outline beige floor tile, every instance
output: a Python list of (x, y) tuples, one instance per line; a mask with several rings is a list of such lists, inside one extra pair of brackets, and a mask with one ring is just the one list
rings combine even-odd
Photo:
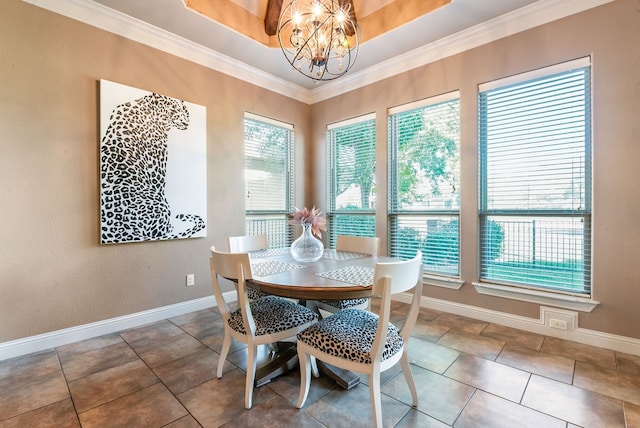
[(63, 370), (67, 381), (71, 381), (82, 377), (137, 360), (139, 356), (124, 342), (92, 350), (84, 353), (72, 354), (60, 358)]
[(169, 337), (184, 333), (184, 331), (174, 324), (166, 320), (164, 320), (121, 332), (120, 335), (132, 348), (136, 349), (153, 343), (160, 339)]
[(117, 427), (158, 427), (166, 425), (187, 415), (187, 411), (180, 403), (163, 385), (158, 383), (147, 388), (79, 414), (80, 420), (83, 428), (104, 427), (108, 426)]
[[(244, 409), (246, 345), (234, 341), (221, 379), (215, 378), (224, 332), (223, 322), (215, 307), (182, 315), (136, 328), (74, 343), (50, 350), (0, 362), (0, 428), (42, 426), (68, 427), (117, 426), (164, 426), (174, 428), (257, 426), (359, 427), (372, 425), (367, 375), (361, 375), (359, 386), (346, 391), (325, 375), (313, 380), (305, 407), (299, 411), (296, 407), (301, 378), (297, 368), (254, 390), (253, 410)], [(550, 337), (422, 308), (407, 349), (419, 397), (418, 409), (411, 408), (412, 398), (399, 364), (381, 374), (383, 412), (386, 428), (505, 427), (640, 428), (640, 357)], [(409, 304), (392, 301), (392, 319), (400, 321), (406, 314)], [(258, 366), (272, 359), (266, 347), (259, 347)]]
[(408, 349), (409, 355), (409, 359), (411, 363), (423, 368), (440, 374), (444, 373), (459, 356), (460, 352), (451, 348), (417, 338), (410, 338)]
[[(313, 404), (305, 405), (302, 410), (307, 414), (328, 427), (346, 427), (355, 428), (359, 427), (368, 428), (373, 427), (373, 418), (368, 386), (360, 384), (350, 390), (335, 389)], [(383, 426), (394, 427), (406, 414), (411, 407), (385, 395), (381, 395), (381, 402)]]
[(70, 399), (66, 399), (34, 410), (4, 421), (0, 421), (0, 428), (17, 428), (40, 427), (71, 428), (80, 427), (80, 423), (72, 402)]
[[(452, 424), (456, 419), (475, 390), (474, 388), (446, 377), (412, 365), (412, 371), (419, 399), (417, 410), (447, 424)], [(403, 376), (398, 375), (381, 389), (384, 394), (396, 399), (410, 406), (413, 404), (410, 391)]]
[(73, 343), (56, 348), (56, 351), (61, 359), (67, 359), (74, 355), (84, 353), (113, 345), (123, 343), (124, 341), (118, 333), (113, 333)]
[(578, 387), (590, 390), (611, 397), (638, 405), (640, 405), (640, 376), (628, 374), (594, 365), (581, 362), (576, 362), (576, 371), (573, 384)]
[(503, 341), (491, 338), (459, 331), (451, 331), (447, 333), (435, 343), (448, 347), (493, 361), (498, 356), (505, 344)]
[(144, 360), (146, 364), (153, 368), (183, 357), (193, 353), (207, 349), (207, 347), (197, 340), (188, 334), (184, 333), (173, 336), (159, 339), (155, 342), (136, 349), (136, 353)]
[(324, 428), (325, 426), (303, 411), (298, 409), (288, 401), (279, 396), (275, 396), (256, 405), (249, 411), (244, 412), (236, 419), (230, 424), (237, 427), (285, 427), (308, 428)]
[(0, 392), (18, 383), (23, 382), (45, 375), (61, 371), (60, 363), (56, 354), (54, 351), (44, 351), (46, 352), (37, 353), (22, 357), (5, 360), (0, 362)]
[(525, 406), (585, 428), (587, 427), (600, 428), (604, 427), (611, 428), (624, 428), (625, 424), (622, 402), (618, 400), (587, 390), (535, 375), (532, 375), (521, 403)]
[(212, 315), (206, 317), (204, 316), (181, 325), (181, 329), (188, 333), (197, 339), (201, 340), (202, 339), (211, 336), (219, 336), (224, 334), (224, 326), (222, 318), (218, 315), (210, 314)]
[(417, 338), (433, 342), (435, 342), (452, 329), (449, 326), (444, 324), (437, 324), (431, 321), (422, 323), (416, 324), (410, 336)]
[(544, 336), (496, 324), (490, 324), (480, 333), (484, 336), (491, 337), (502, 341), (510, 345), (517, 345), (526, 348), (538, 351), (541, 349), (544, 341)]
[(580, 361), (614, 369), (616, 368), (616, 359), (614, 351), (606, 349), (560, 339), (551, 337), (546, 337), (541, 351), (562, 356)]
[(538, 428), (542, 427), (547, 428), (565, 428), (565, 422), (561, 420), (525, 407), (482, 391), (476, 391), (456, 422), (453, 427), (460, 428), (476, 428), (480, 427), (503, 428)]
[[(191, 354), (158, 367), (153, 368), (154, 372), (171, 391), (175, 394), (179, 394), (216, 377), (219, 355), (213, 351), (207, 348), (207, 349)], [(224, 367), (223, 374), (229, 372), (237, 367), (227, 361)]]
[(446, 424), (445, 424), (417, 410), (412, 408), (405, 416), (394, 428), (446, 428), (451, 426)]
[(475, 356), (467, 354), (462, 354), (444, 374), (445, 376), (471, 386), (514, 402), (519, 403), (523, 394), (530, 376), (528, 372), (523, 371)]
[[(248, 410), (244, 409), (245, 386), (245, 373), (238, 368), (225, 374), (221, 379), (212, 379), (177, 396), (187, 409), (203, 427), (216, 427), (221, 426), (239, 417)], [(262, 402), (274, 397), (276, 395), (268, 388), (254, 388), (253, 399), (253, 406), (257, 406)]]
[(36, 377), (9, 385), (6, 385), (0, 393), (0, 420), (7, 419), (69, 398), (69, 392), (64, 378), (61, 371), (51, 373)]
[(617, 367), (619, 371), (630, 374), (640, 376), (640, 356), (637, 356), (624, 353), (616, 352)]
[(196, 323), (201, 321), (212, 322), (217, 321), (221, 321), (221, 317), (217, 309), (218, 308), (208, 308), (173, 317), (168, 320), (184, 329), (184, 326), (192, 323)]
[(640, 428), (640, 406), (628, 403), (624, 403), (625, 418), (626, 426), (628, 428)]
[(488, 323), (481, 321), (457, 315), (453, 314), (443, 313), (431, 322), (436, 325), (443, 325), (456, 330), (466, 332), (472, 334), (480, 334), (488, 325)]
[(527, 348), (507, 344), (495, 361), (499, 363), (563, 382), (568, 384), (572, 384), (574, 372), (575, 360), (560, 356), (537, 351)]
[(159, 382), (158, 378), (154, 374), (142, 361), (137, 360), (132, 362), (112, 368), (69, 382), (69, 388), (77, 410), (80, 413), (114, 400), (137, 391), (139, 391)]
[(201, 426), (191, 415), (187, 415), (169, 424), (164, 426), (164, 428), (201, 428)]

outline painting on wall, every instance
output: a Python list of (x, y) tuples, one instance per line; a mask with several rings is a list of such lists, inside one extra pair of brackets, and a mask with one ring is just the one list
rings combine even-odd
[(100, 161), (101, 243), (120, 243), (206, 237), (206, 107), (184, 101), (105, 80), (100, 80)]

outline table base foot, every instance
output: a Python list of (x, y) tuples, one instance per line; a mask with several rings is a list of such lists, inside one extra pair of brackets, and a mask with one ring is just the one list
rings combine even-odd
[(268, 363), (256, 369), (255, 383), (256, 387), (260, 387), (270, 382), (274, 378), (290, 371), (298, 367), (298, 360), (296, 348), (294, 343), (286, 342), (281, 342), (277, 343), (278, 349), (275, 356)]
[(360, 379), (359, 375), (353, 372), (341, 369), (337, 367), (330, 365), (319, 360), (317, 362), (318, 370), (322, 373), (326, 375), (335, 380), (336, 384), (345, 389), (350, 389), (354, 387), (360, 383)]

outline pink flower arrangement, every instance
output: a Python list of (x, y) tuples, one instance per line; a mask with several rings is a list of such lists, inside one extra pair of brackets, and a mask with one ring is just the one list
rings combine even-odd
[(311, 232), (319, 238), (322, 238), (321, 230), (326, 232), (326, 218), (322, 216), (322, 212), (315, 208), (315, 206), (310, 210), (305, 207), (302, 209), (295, 208), (295, 211), (291, 213), (291, 220), (289, 220), (289, 224), (296, 225), (296, 224), (303, 225), (307, 225), (311, 227)]

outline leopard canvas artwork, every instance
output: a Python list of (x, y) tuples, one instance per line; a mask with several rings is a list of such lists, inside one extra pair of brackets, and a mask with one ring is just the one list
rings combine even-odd
[(174, 239), (206, 236), (206, 111), (204, 107), (166, 96), (141, 90), (101, 79), (100, 86), (101, 106), (100, 177), (100, 235), (101, 243), (118, 243)]

